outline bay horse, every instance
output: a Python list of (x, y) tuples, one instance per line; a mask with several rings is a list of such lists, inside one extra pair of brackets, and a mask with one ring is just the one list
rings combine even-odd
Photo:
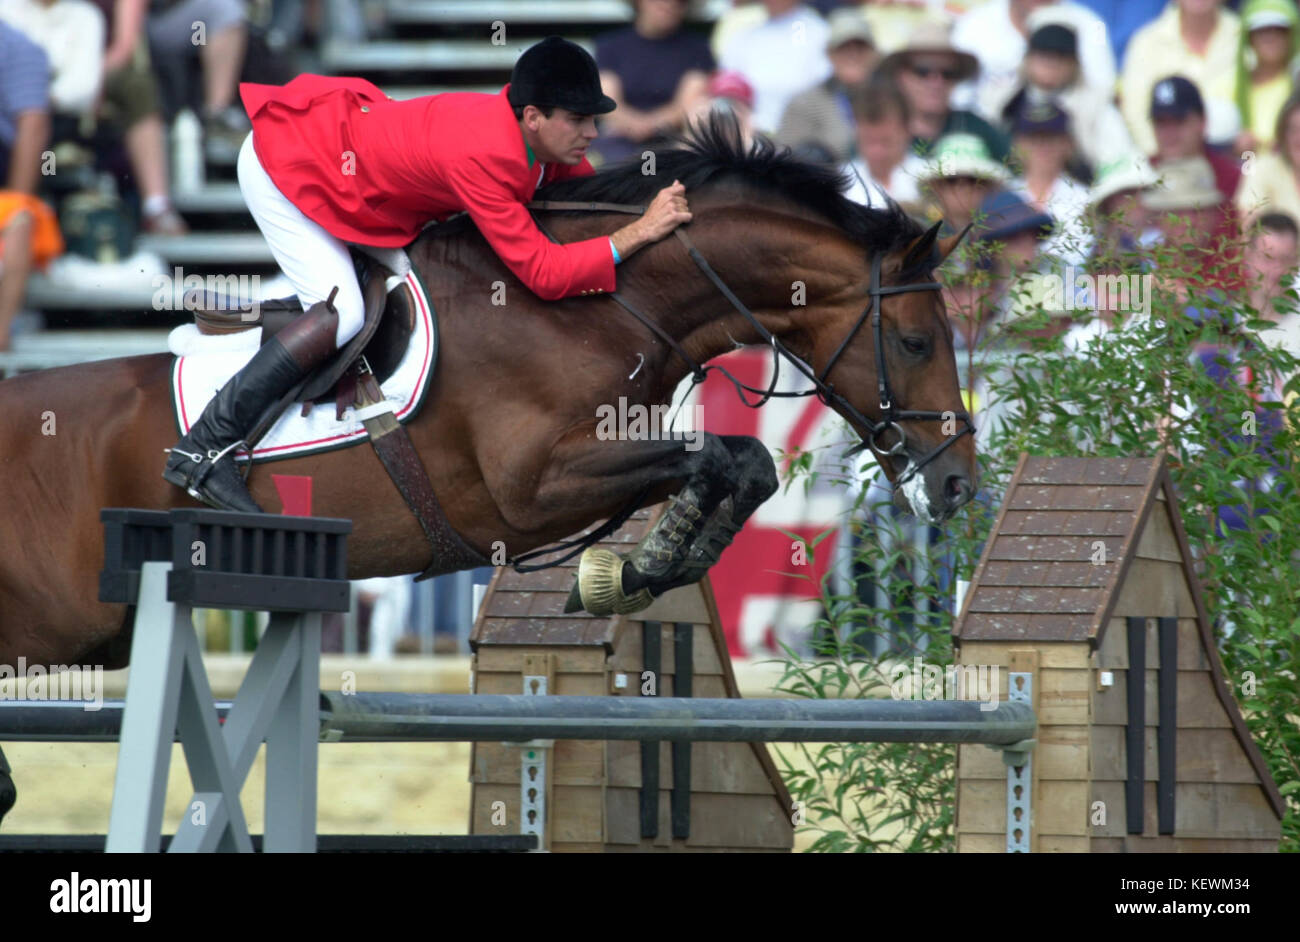
[[(687, 241), (701, 258), (693, 262), (681, 240), (667, 237), (619, 265), (618, 294), (656, 325), (660, 337), (601, 295), (544, 303), (512, 275), (473, 226), (463, 219), (430, 228), (407, 249), (439, 317), (441, 358), (422, 412), (407, 425), (449, 523), (468, 545), (486, 557), (502, 545), (511, 558), (589, 527), (637, 501), (644, 507), (678, 495), (653, 536), (660, 543), (621, 575), (627, 597), (699, 578), (744, 521), (778, 487), (770, 453), (756, 438), (704, 434), (699, 449), (687, 450), (679, 439), (607, 441), (596, 434), (601, 408), (626, 397), (629, 404), (664, 405), (691, 370), (740, 344), (765, 343), (791, 352), (819, 376), (823, 396), (878, 453), (901, 506), (934, 523), (947, 518), (975, 492), (976, 454), (960, 396), (950, 326), (931, 272), (961, 238), (937, 239), (893, 204), (865, 208), (844, 198), (844, 177), (761, 141), (746, 150), (733, 124), (716, 120), (698, 129), (694, 141), (656, 152), (656, 174), (635, 163), (551, 185), (537, 199), (644, 205), (674, 178), (686, 185), (694, 216)], [(170, 390), (170, 354), (106, 360), (27, 374), (0, 381), (0, 465), (5, 471), (0, 507), (0, 664), (97, 664), (112, 670), (126, 665), (130, 644), (124, 606), (98, 602), (96, 577), (103, 564), (101, 507), (169, 508), (192, 505), (191, 497), (161, 479), (165, 451), (178, 437)], [(431, 547), (369, 446), (350, 449), (278, 461), (274, 471), (313, 478), (314, 514), (353, 519), (349, 548), (350, 578), (418, 572), (430, 565)], [(562, 243), (608, 234), (627, 220), (608, 211), (539, 211), (545, 230)], [(278, 507), (268, 471), (259, 463), (248, 480), (261, 506)], [(966, 423), (961, 433), (940, 427), (940, 417)], [(656, 569), (666, 546), (670, 565)]]

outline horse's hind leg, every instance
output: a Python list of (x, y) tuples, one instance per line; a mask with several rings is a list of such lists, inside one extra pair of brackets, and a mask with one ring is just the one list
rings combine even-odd
[(4, 817), (14, 805), (16, 800), (16, 787), (11, 776), (11, 769), (2, 750), (0, 750), (0, 824)]

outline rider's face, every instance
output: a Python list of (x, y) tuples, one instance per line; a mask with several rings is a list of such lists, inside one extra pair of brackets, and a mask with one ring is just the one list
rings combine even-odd
[(591, 115), (583, 115), (558, 107), (554, 109), (550, 118), (546, 118), (541, 111), (530, 106), (524, 113), (524, 126), (533, 131), (534, 141), (529, 141), (539, 161), (575, 165), (583, 160), (590, 144), (597, 136), (595, 117)]

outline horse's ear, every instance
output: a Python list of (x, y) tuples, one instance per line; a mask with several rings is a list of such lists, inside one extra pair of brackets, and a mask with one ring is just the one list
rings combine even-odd
[(905, 271), (911, 269), (928, 257), (934, 245), (942, 224), (938, 222), (911, 243), (906, 250), (899, 270)]
[(961, 242), (973, 225), (969, 223), (963, 230), (951, 236), (938, 240), (939, 258), (941, 262), (951, 254)]

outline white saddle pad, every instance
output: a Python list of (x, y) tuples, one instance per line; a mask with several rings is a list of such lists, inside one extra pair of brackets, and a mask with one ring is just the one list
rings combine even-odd
[[(183, 435), (187, 432), (220, 388), (240, 369), (247, 364), (260, 345), (262, 331), (260, 327), (237, 334), (205, 336), (192, 323), (175, 328), (168, 337), (169, 348), (176, 357), (172, 374), (173, 399), (177, 423)], [(301, 404), (293, 404), (255, 447), (250, 459), (258, 462), (276, 460), (351, 446), (367, 439), (364, 426), (351, 407), (344, 412), (342, 421), (336, 420), (334, 402), (315, 405), (307, 416), (301, 415)], [(391, 377), (381, 385), (398, 421), (405, 423), (416, 415), (427, 391), (437, 354), (430, 306), (414, 272), (404, 278), (415, 300), (415, 324), (408, 350)], [(251, 456), (241, 448), (235, 455), (237, 461), (249, 461)]]

